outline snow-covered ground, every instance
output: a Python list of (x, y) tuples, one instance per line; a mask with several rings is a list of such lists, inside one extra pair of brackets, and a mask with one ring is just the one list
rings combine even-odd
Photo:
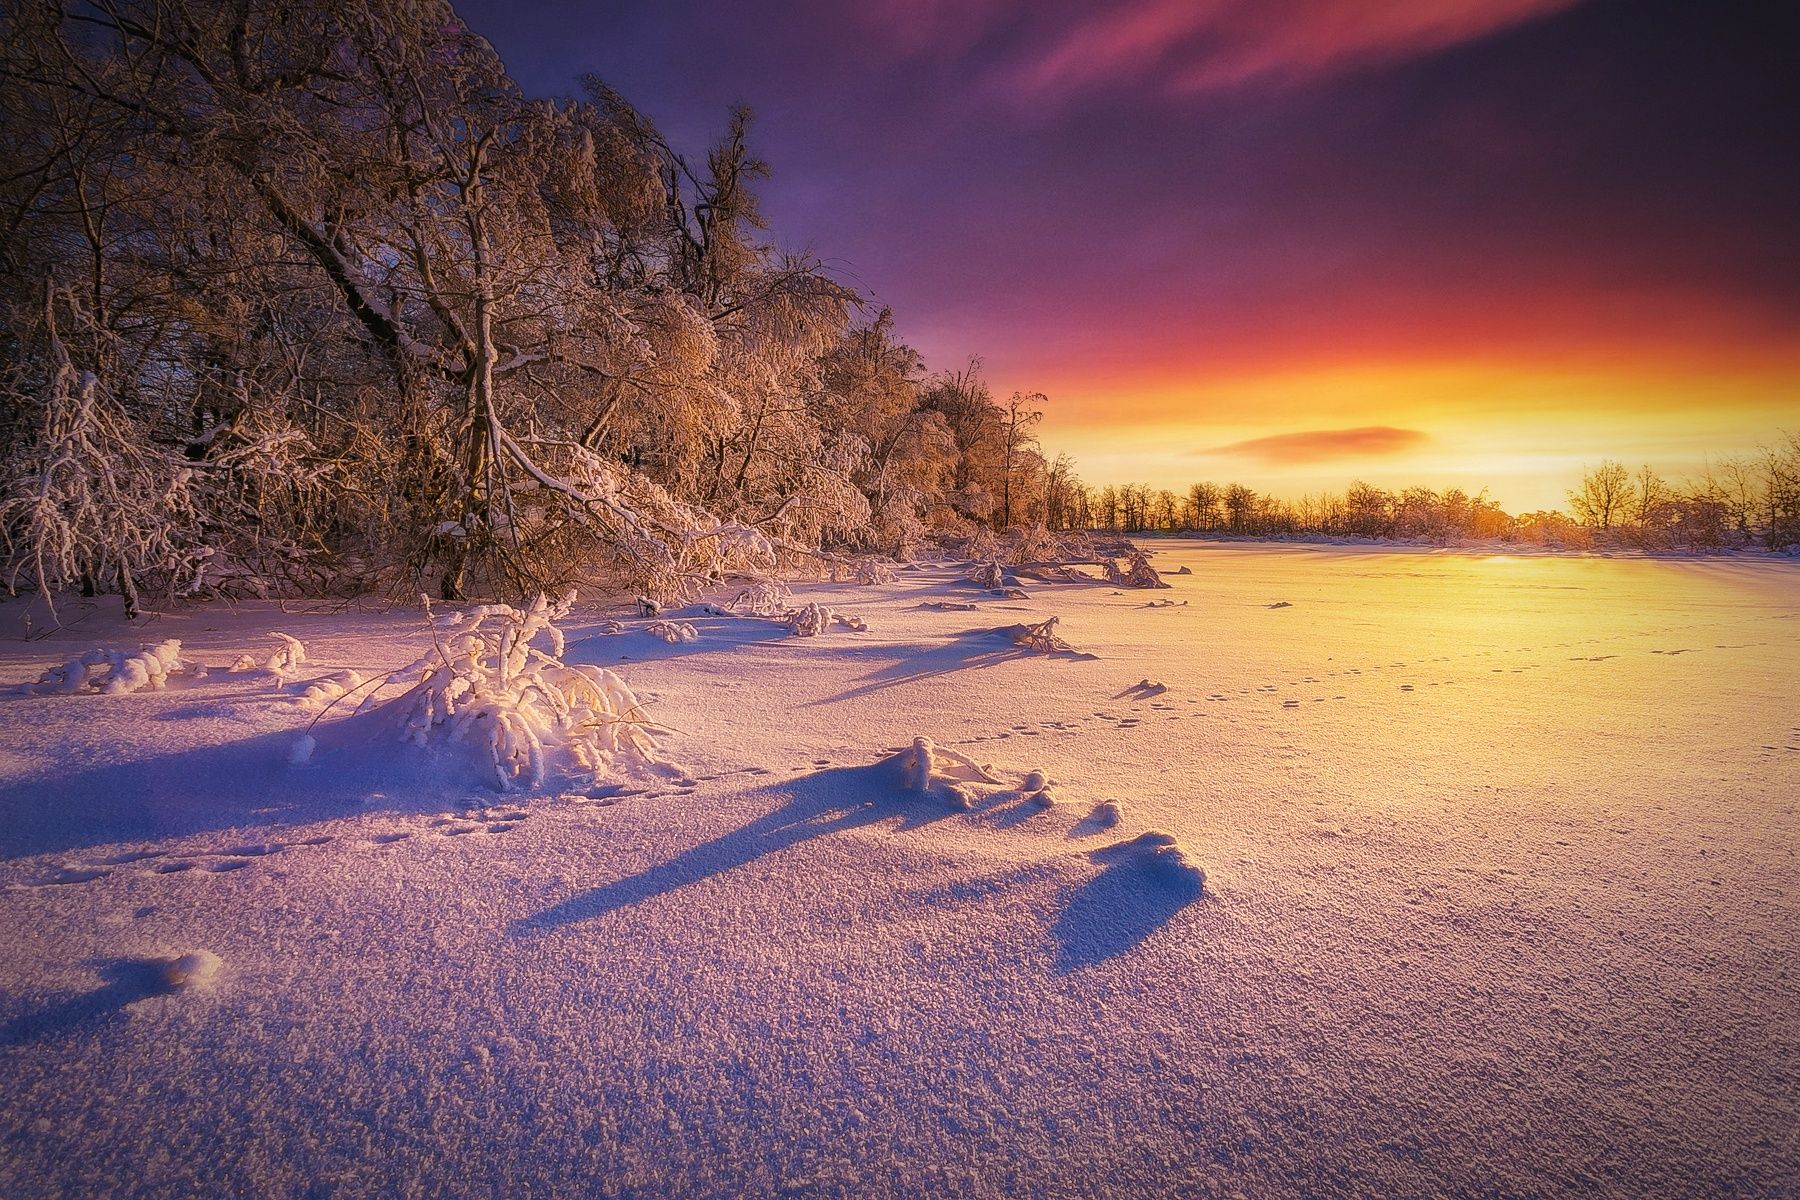
[[(187, 608), (130, 631), (97, 610), (59, 634), (0, 648), (0, 684), (23, 684), (88, 649), (178, 638), (183, 659), (221, 667), (297, 636), (310, 658), (283, 683), (260, 667), (123, 695), (6, 695), (0, 715), (0, 1196), (497, 1196), (1792, 1195), (1800, 1184), (1800, 863), (1800, 563), (1482, 556), (1410, 550), (1156, 543), (1168, 591), (1026, 581), (1024, 601), (980, 593), (949, 564), (902, 572), (897, 584), (798, 589), (869, 626), (798, 637), (769, 621), (686, 612), (695, 640), (662, 641), (622, 604), (581, 604), (566, 622), (568, 660), (616, 669), (659, 722), (669, 770), (588, 794), (496, 795), (458, 758), (408, 746), (333, 745), (329, 712), (311, 760), (291, 766), (295, 737), (317, 716), (293, 686), (346, 669), (377, 677), (418, 657), (419, 612)], [(1054, 615), (1074, 653), (1030, 654), (996, 631)], [(919, 736), (937, 773), (921, 792)]]

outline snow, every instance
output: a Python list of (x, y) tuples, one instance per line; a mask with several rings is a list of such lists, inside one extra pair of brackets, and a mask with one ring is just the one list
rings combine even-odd
[(166, 686), (170, 677), (185, 669), (180, 657), (181, 645), (177, 638), (143, 646), (136, 650), (98, 648), (87, 651), (43, 672), (31, 690), (47, 694), (67, 695), (85, 692), (96, 692), (107, 695), (122, 695), (147, 689), (160, 689)]
[(123, 695), (31, 693), (47, 668), (145, 638), (108, 603), (67, 602), (63, 632), (0, 645), (0, 794), (1, 1194), (947, 1196), (1588, 1194), (1782, 1196), (1800, 1175), (1794, 856), (1800, 833), (1800, 563), (1454, 554), (1402, 548), (1225, 545), (1168, 540), (1153, 561), (1183, 607), (1154, 609), (1095, 580), (1048, 579), (1004, 618), (1038, 626), (1057, 613), (1091, 657), (1030, 653), (995, 635), (996, 617), (939, 607), (969, 595), (963, 564), (927, 564), (887, 584), (796, 585), (797, 598), (866, 621), (858, 636), (794, 638), (770, 618), (688, 614), (701, 638), (677, 647), (643, 635), (629, 599), (582, 601), (561, 619), (563, 664), (615, 672), (680, 768), (495, 788), (445, 746), (335, 740), (359, 694), (322, 715), (295, 702), (310, 681), (217, 670), (283, 630), (304, 642), (312, 671), (384, 679), (421, 655), (418, 609), (292, 615), (264, 602), (166, 612), (149, 633), (210, 674)]
[(162, 969), (163, 981), (170, 990), (206, 987), (212, 983), (222, 964), (218, 956), (207, 950), (197, 950), (179, 956), (167, 962)]
[(699, 636), (697, 629), (692, 623), (683, 621), (656, 620), (647, 623), (643, 628), (646, 634), (672, 645), (678, 645), (697, 641)]

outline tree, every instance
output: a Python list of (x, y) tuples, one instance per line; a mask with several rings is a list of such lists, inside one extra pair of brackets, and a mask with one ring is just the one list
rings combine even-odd
[(1393, 511), (1395, 499), (1384, 491), (1361, 481), (1355, 481), (1346, 492), (1344, 523), (1345, 531), (1355, 536), (1368, 537), (1389, 537), (1394, 531)]
[(1586, 525), (1608, 531), (1625, 515), (1632, 493), (1631, 475), (1623, 464), (1613, 460), (1604, 460), (1600, 466), (1585, 472), (1579, 489), (1568, 493), (1569, 501), (1577, 517)]
[(1015, 392), (1009, 399), (1002, 414), (1002, 491), (1001, 528), (1010, 528), (1013, 523), (1013, 501), (1015, 476), (1030, 468), (1034, 457), (1039, 462), (1035, 429), (1042, 419), (1042, 411), (1026, 407), (1032, 403), (1043, 403), (1046, 397), (1035, 393), (1029, 396)]
[(1790, 432), (1779, 442), (1765, 450), (1763, 462), (1764, 474), (1763, 492), (1766, 518), (1766, 543), (1770, 549), (1783, 550), (1800, 544), (1800, 432)]
[(1234, 483), (1227, 486), (1222, 500), (1227, 516), (1227, 525), (1231, 533), (1240, 535), (1254, 532), (1254, 520), (1256, 493), (1244, 485)]

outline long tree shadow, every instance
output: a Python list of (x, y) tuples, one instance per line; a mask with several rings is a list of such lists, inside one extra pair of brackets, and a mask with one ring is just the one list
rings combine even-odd
[(163, 963), (152, 960), (118, 959), (101, 964), (100, 973), (105, 985), (91, 991), (67, 997), (13, 1018), (0, 1027), (0, 1047), (11, 1047), (99, 1028), (123, 1017), (125, 1008), (132, 1003), (152, 996), (168, 994), (177, 989), (168, 980)]
[(901, 652), (905, 656), (862, 677), (859, 685), (811, 704), (822, 705), (868, 696), (898, 685), (923, 681), (959, 671), (984, 668), (1027, 657), (1048, 657), (1079, 661), (1092, 661), (1095, 656), (1070, 652), (1046, 655), (1019, 647), (1011, 641), (1011, 627), (984, 627), (960, 631), (949, 642), (881, 647), (887, 653)]
[(1074, 892), (1052, 928), (1058, 946), (1054, 966), (1060, 975), (1108, 962), (1141, 944), (1187, 906), (1203, 897), (1203, 887), (1199, 882), (1149, 861), (1133, 842), (1124, 842), (1092, 852), (1089, 857), (1103, 864), (1103, 871)]
[(640, 873), (599, 886), (514, 923), (511, 932), (523, 935), (539, 934), (615, 912), (746, 865), (765, 856), (818, 837), (888, 821), (896, 832), (904, 832), (953, 815), (940, 797), (903, 790), (897, 768), (890, 761), (869, 766), (823, 770), (793, 781), (787, 804), (731, 832), (697, 846)]
[(617, 633), (608, 634), (577, 630), (568, 639), (564, 661), (608, 667), (622, 663), (657, 661), (734, 648), (750, 644), (781, 641), (793, 636), (786, 626), (770, 620), (744, 617), (676, 614), (665, 619), (692, 625), (700, 636), (696, 641), (671, 643), (644, 631), (642, 627), (629, 627)]

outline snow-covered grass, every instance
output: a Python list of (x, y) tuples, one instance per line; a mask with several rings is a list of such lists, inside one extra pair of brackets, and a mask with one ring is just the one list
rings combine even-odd
[[(0, 648), (0, 758), (0, 1096), (7, 1140), (0, 1194), (517, 1195), (1788, 1195), (1796, 1177), (1800, 1022), (1789, 976), (1800, 941), (1793, 858), (1800, 829), (1800, 564), (1586, 559), (1157, 542), (1170, 608), (1097, 580), (1043, 579), (1027, 601), (972, 595), (967, 563), (903, 572), (894, 583), (799, 587), (764, 615), (684, 610), (695, 640), (663, 642), (626, 601), (577, 605), (558, 661), (615, 671), (685, 772), (496, 793), (468, 771), (427, 769), (430, 750), (389, 742), (350, 754), (322, 734), (361, 693), (419, 656), (420, 613), (182, 609), (138, 629), (72, 604), (60, 634)], [(98, 647), (180, 640), (184, 664), (264, 661), (274, 629), (305, 644), (294, 677), (215, 669), (176, 688), (103, 696), (30, 694), (42, 673)], [(855, 636), (795, 638), (771, 616), (813, 604), (867, 623)], [(1034, 653), (995, 632), (1055, 616), (1085, 655)], [(315, 718), (322, 747), (298, 767), (287, 756)]]

